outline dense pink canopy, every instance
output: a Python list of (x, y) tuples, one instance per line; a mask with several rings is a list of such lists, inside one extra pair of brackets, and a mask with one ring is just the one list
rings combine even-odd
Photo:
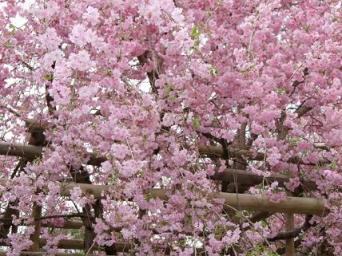
[[(215, 191), (266, 195), (275, 202), (285, 201), (287, 196), (322, 198), (328, 210), (323, 216), (295, 214), (295, 227), (308, 226), (294, 238), (298, 255), (342, 255), (342, 83), (342, 41), (341, 2), (337, 0), (270, 0), (266, 1), (216, 0), (66, 0), (32, 1), (0, 0), (0, 134), (3, 141), (44, 146), (42, 156), (29, 161), (11, 175), (19, 160), (15, 157), (1, 156), (0, 178), (6, 181), (1, 188), (1, 214), (10, 205), (21, 212), (12, 219), (15, 225), (32, 217), (32, 207), (40, 208), (42, 216), (81, 214), (86, 227), (82, 232), (91, 232), (90, 244), (109, 248), (118, 242), (130, 244), (131, 255), (191, 255), (205, 251), (209, 255), (277, 255), (284, 247), (283, 240), (272, 241), (272, 237), (284, 230), (284, 215), (276, 214), (255, 222), (251, 221), (252, 212), (223, 208), (223, 201), (211, 196)], [(265, 182), (245, 187), (237, 182), (221, 183), (211, 176), (228, 168), (239, 169), (265, 177), (282, 174), (289, 178), (288, 182)], [(31, 247), (35, 227), (32, 223), (0, 238), (9, 245), (7, 255), (17, 255)], [(60, 197), (61, 186), (68, 181), (112, 186), (110, 190), (97, 199), (75, 187), (69, 196)], [(40, 236), (47, 241), (42, 250), (54, 255), (59, 239), (71, 238), (70, 233), (42, 226)], [(32, 140), (32, 129), (27, 129), (27, 119), (40, 124), (47, 139), (43, 143)], [(161, 187), (167, 195), (167, 200), (151, 197), (149, 190)], [(101, 158), (95, 165), (89, 165), (90, 156)], [(210, 153), (209, 147), (221, 149), (220, 155)], [(50, 222), (62, 222), (63, 218), (50, 218)], [(313, 184), (309, 190), (304, 186), (304, 182)]]

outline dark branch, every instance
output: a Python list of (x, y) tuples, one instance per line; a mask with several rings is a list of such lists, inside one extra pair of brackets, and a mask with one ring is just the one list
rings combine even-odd
[(280, 240), (285, 240), (297, 237), (300, 233), (304, 232), (309, 229), (312, 225), (310, 222), (313, 216), (311, 215), (307, 215), (304, 223), (302, 226), (291, 231), (281, 232), (275, 236), (267, 239), (268, 241), (272, 242)]

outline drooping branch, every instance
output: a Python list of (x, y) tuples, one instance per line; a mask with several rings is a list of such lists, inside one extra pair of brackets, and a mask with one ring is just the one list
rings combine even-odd
[(272, 214), (272, 213), (264, 211), (260, 211), (262, 212), (258, 212), (251, 216), (249, 220), (253, 223), (263, 220), (271, 216)]
[[(53, 115), (56, 110), (56, 107), (53, 105), (54, 99), (51, 95), (49, 91), (50, 88), (52, 83), (53, 83), (54, 78), (54, 74), (52, 71), (51, 73), (47, 75), (46, 79), (48, 83), (45, 84), (45, 98), (48, 109), (48, 111), (50, 115)], [(56, 61), (54, 61), (51, 67), (52, 69), (53, 70), (54, 70), (56, 65)]]
[(151, 71), (147, 72), (147, 76), (149, 80), (149, 81), (152, 91), (153, 94), (156, 95), (158, 94), (157, 88), (155, 83), (158, 78), (162, 68), (162, 63), (163, 63), (162, 59), (153, 52), (150, 50), (146, 50), (143, 54), (137, 57), (139, 62), (142, 67), (152, 61), (154, 65), (154, 67)]
[[(82, 212), (81, 217), (84, 227), (84, 241), (83, 248), (86, 253), (94, 248), (94, 240), (96, 235), (94, 231), (93, 225), (95, 221), (95, 218), (92, 213), (93, 206), (94, 205), (90, 203), (86, 203), (82, 208)], [(87, 170), (85, 170), (82, 166), (78, 169), (74, 169), (71, 165), (70, 170), (70, 174), (72, 177), (73, 181), (77, 184), (79, 183), (87, 185), (91, 185), (90, 175)]]
[(278, 233), (276, 236), (266, 239), (271, 242), (272, 242), (280, 240), (284, 240), (297, 237), (299, 235), (309, 229), (312, 225), (310, 222), (313, 216), (311, 215), (307, 215), (304, 223), (302, 226), (290, 231), (282, 232)]
[[(37, 146), (39, 148), (46, 145), (46, 142), (44, 133), (44, 129), (40, 126), (37, 127), (33, 126), (29, 126), (28, 131), (30, 135), (28, 143), (30, 144), (27, 146), (34, 150), (36, 149), (31, 147)], [(12, 179), (25, 168), (28, 162), (33, 160), (40, 155), (31, 156), (35, 154), (28, 154), (28, 156), (23, 155), (9, 178)], [(19, 199), (17, 199), (13, 202), (9, 202), (4, 213), (4, 218), (13, 218), (13, 216), (19, 216), (19, 212), (16, 208), (18, 203), (19, 203)], [(17, 227), (11, 223), (3, 223), (0, 229), (1, 237), (6, 237), (10, 231), (10, 227), (12, 227), (12, 233), (17, 233)], [(36, 242), (39, 237), (40, 233), (40, 223), (39, 221), (35, 223), (35, 233), (31, 237), (32, 242), (33, 240), (32, 250), (36, 250), (39, 249), (38, 241)], [(34, 217), (36, 217), (40, 214), (41, 210), (41, 206), (35, 203), (34, 202), (33, 213)], [(12, 150), (16, 154), (20, 153), (20, 147), (13, 146), (15, 147), (9, 147), (8, 150)], [(2, 149), (5, 150), (6, 147)], [(1, 145), (0, 150), (1, 151)]]
[(19, 216), (19, 212), (16, 208), (17, 204), (18, 204), (18, 200), (13, 201), (15, 202), (9, 202), (6, 208), (2, 217), (6, 219), (10, 219), (10, 221), (3, 223), (0, 224), (0, 237), (1, 239), (6, 238), (9, 232), (12, 225), (12, 217), (15, 216)]

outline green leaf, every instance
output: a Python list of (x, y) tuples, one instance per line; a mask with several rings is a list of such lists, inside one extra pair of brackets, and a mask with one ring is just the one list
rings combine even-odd
[(249, 251), (246, 255), (247, 256), (258, 256), (262, 255), (269, 256), (281, 256), (275, 252), (270, 251), (265, 245), (260, 244), (256, 246), (255, 246), (253, 250)]
[(217, 239), (222, 239), (222, 238), (226, 232), (225, 228), (222, 226), (216, 226), (214, 232), (216, 240)]
[(290, 137), (289, 140), (288, 139), (290, 145), (293, 146), (297, 146), (298, 144), (301, 140), (301, 138), (297, 137)]
[(166, 83), (164, 89), (166, 97), (169, 97), (171, 93), (173, 90), (172, 86), (168, 83)]
[(190, 33), (191, 38), (194, 42), (194, 46), (193, 49), (196, 50), (198, 49), (200, 42), (200, 37), (201, 33), (199, 28), (198, 26), (194, 26), (192, 29), (191, 34)]
[(286, 89), (284, 88), (277, 88), (276, 91), (277, 94), (282, 95), (286, 94)]
[(14, 48), (14, 47), (11, 41), (9, 40), (8, 40), (4, 43), (4, 47), (9, 49), (10, 48)]
[(334, 160), (329, 164), (329, 168), (333, 169), (333, 170), (337, 169), (338, 165), (337, 167), (337, 163), (336, 160)]
[(44, 77), (44, 79), (50, 82), (54, 81), (53, 80), (53, 74), (51, 73), (47, 74), (45, 74)]
[(218, 69), (213, 66), (209, 69), (211, 70), (209, 71), (212, 76), (217, 76), (218, 74)]
[(198, 129), (201, 127), (201, 120), (199, 116), (194, 116), (192, 120), (192, 124), (193, 128)]
[(199, 28), (196, 26), (195, 25), (192, 29), (191, 34), (191, 38), (194, 40), (198, 40), (200, 36), (201, 33), (200, 32)]

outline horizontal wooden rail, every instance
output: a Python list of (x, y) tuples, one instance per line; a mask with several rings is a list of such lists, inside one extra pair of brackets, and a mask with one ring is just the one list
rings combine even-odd
[[(21, 251), (20, 256), (45, 256), (48, 254), (45, 252), (33, 252), (28, 251), (24, 252), (22, 252)], [(83, 256), (86, 254), (82, 253), (57, 253), (53, 255), (56, 256)], [(3, 252), (0, 252), (0, 256), (4, 256), (8, 255), (5, 251), (1, 251)]]
[[(249, 151), (250, 150), (235, 148), (229, 147), (229, 155), (234, 158), (235, 157), (240, 157), (242, 156), (249, 160), (258, 161), (263, 161), (266, 159), (266, 155), (263, 153), (258, 152), (256, 153)], [(201, 155), (205, 155), (209, 157), (213, 157), (220, 158), (224, 157), (224, 153), (222, 147), (220, 146), (215, 146), (199, 145), (198, 150)], [(295, 157), (291, 157), (286, 161), (289, 163), (297, 164), (310, 165), (317, 165), (315, 164), (304, 162), (301, 158), (293, 156)], [(327, 160), (321, 160), (316, 164), (321, 165), (331, 164), (331, 161)]]
[[(324, 215), (326, 211), (323, 200), (312, 198), (292, 197), (288, 197), (283, 201), (276, 203), (269, 200), (266, 196), (262, 195), (241, 194), (235, 193), (212, 193), (211, 197), (223, 199), (227, 208), (235, 208), (239, 210), (246, 210), (261, 211), (289, 213), (306, 214)], [(99, 185), (76, 183), (61, 183), (61, 196), (70, 196), (70, 192), (76, 187), (79, 187), (83, 193), (92, 195), (96, 198), (100, 198), (104, 193), (104, 192), (114, 188), (112, 186), (104, 185)], [(152, 189), (146, 196), (146, 198), (159, 198), (163, 200), (168, 200), (168, 195), (165, 190), (157, 189)], [(0, 182), (1, 185), (5, 185), (7, 181), (2, 179)]]
[[(275, 212), (323, 215), (325, 212), (324, 202), (321, 200), (313, 198), (291, 197), (287, 197), (287, 199), (278, 203), (271, 202), (266, 196), (261, 195), (257, 195), (233, 193), (214, 193), (210, 196), (214, 197), (224, 199), (227, 207), (233, 207), (242, 210), (249, 210)], [(114, 188), (114, 187), (106, 185), (100, 185), (76, 183), (61, 183), (60, 190), (62, 196), (70, 196), (70, 193), (75, 187), (79, 187), (83, 193), (92, 195), (96, 198), (100, 198), (104, 192)], [(153, 189), (148, 193), (147, 197), (156, 198), (167, 200), (168, 195), (166, 191), (157, 189)], [(4, 179), (0, 179), (0, 185), (6, 186), (8, 184), (9, 187), (15, 185)]]
[[(64, 239), (59, 241), (58, 246), (59, 249), (68, 249), (83, 250), (84, 248), (84, 241), (79, 239)], [(129, 251), (132, 247), (132, 245), (131, 244), (123, 243), (116, 243), (115, 246), (116, 251), (119, 252), (125, 252)], [(46, 245), (46, 240), (41, 238), (39, 243), (41, 247), (45, 245)], [(10, 245), (2, 241), (0, 242), (0, 246), (10, 246)], [(97, 246), (96, 246), (92, 248), (96, 250), (101, 250), (101, 247)]]
[(42, 147), (29, 145), (27, 144), (4, 143), (0, 143), (0, 155), (25, 157), (30, 160), (40, 156), (42, 152)]
[[(228, 168), (220, 172), (216, 172), (211, 178), (215, 180), (219, 180), (231, 183), (244, 184), (244, 185), (253, 186), (263, 183), (268, 184), (277, 181), (279, 186), (284, 187), (286, 182), (289, 182), (289, 177), (284, 175), (278, 174), (273, 174), (269, 176), (264, 176), (255, 174), (249, 171), (229, 168)], [(313, 190), (317, 187), (314, 182), (306, 180), (304, 180), (302, 186), (307, 190)]]
[(51, 223), (42, 223), (42, 227), (51, 227), (65, 229), (79, 229), (83, 227), (83, 222), (79, 221), (64, 221), (63, 225), (54, 225)]
[[(221, 193), (215, 193), (211, 195), (213, 197), (223, 199), (225, 203), (225, 208), (228, 210), (234, 208), (238, 210), (242, 210), (263, 211), (274, 212), (290, 213), (305, 214), (324, 215), (327, 210), (325, 209), (324, 202), (321, 200), (313, 198), (289, 197), (282, 201), (276, 203), (271, 201), (264, 195), (239, 194), (237, 193)], [(163, 190), (152, 190), (149, 195), (153, 198), (159, 198), (167, 200), (167, 193)]]
[[(59, 241), (58, 246), (59, 249), (77, 249), (81, 250), (85, 247), (84, 246), (83, 240), (76, 239), (72, 239), (68, 240), (64, 239)], [(40, 238), (39, 245), (42, 246), (46, 245), (46, 240)], [(0, 242), (0, 246), (10, 246), (8, 243), (4, 242)]]
[[(43, 227), (50, 227), (64, 229), (81, 229), (79, 228), (83, 227), (83, 222), (79, 221), (75, 221), (65, 220), (63, 224), (64, 225), (56, 225), (50, 222), (47, 222), (43, 220), (40, 221), (42, 222), (41, 225)], [(1, 219), (0, 217), (0, 226), (1, 224), (1, 223), (12, 224), (12, 220), (11, 218), (7, 219)], [(31, 225), (33, 224), (24, 223), (24, 220), (23, 222), (18, 225), (20, 226), (24, 226)], [(62, 218), (61, 216), (60, 218)]]
[[(284, 186), (284, 183), (289, 181), (289, 177), (282, 175), (274, 175), (266, 177), (249, 172), (244, 170), (230, 169), (226, 169), (219, 173), (217, 173), (213, 176), (211, 178), (218, 180), (240, 184), (252, 186), (262, 183), (263, 181), (271, 183), (271, 182), (276, 181), (278, 182), (280, 186)], [(0, 143), (0, 155), (4, 155), (19, 156), (26, 157), (32, 159), (37, 157), (41, 155), (42, 151), (42, 147), (20, 144)], [(87, 164), (94, 165), (99, 165), (106, 160), (105, 158), (97, 157), (91, 157)], [(304, 181), (304, 187), (311, 190), (315, 188), (315, 183), (308, 181)], [(218, 147), (214, 147), (212, 152), (216, 152), (217, 148)], [(202, 151), (204, 150), (202, 147)]]
[[(27, 160), (32, 160), (38, 157), (40, 157), (43, 151), (43, 147), (39, 146), (34, 146), (26, 144), (10, 143), (2, 143), (4, 142), (0, 143), (0, 155), (11, 156), (23, 157), (29, 159)], [(89, 160), (86, 164), (99, 166), (102, 162), (106, 161), (106, 158), (102, 157), (96, 157), (91, 155)]]
[[(5, 143), (0, 143), (0, 155), (16, 156), (20, 156), (30, 158), (28, 159), (33, 159), (40, 156), (42, 152), (42, 147), (29, 145), (25, 144)], [(243, 156), (249, 160), (258, 161), (263, 161), (266, 159), (266, 155), (263, 153), (254, 153), (248, 150), (229, 147), (229, 152), (230, 156), (234, 157), (238, 157)], [(223, 157), (223, 150), (221, 146), (215, 146), (199, 145), (198, 149), (200, 154), (204, 156), (213, 157)], [(91, 155), (91, 156), (87, 164), (97, 166), (106, 161), (106, 157), (98, 157)], [(316, 164), (307, 163), (298, 157), (290, 157), (287, 162), (295, 164), (316, 165)], [(331, 162), (327, 160), (322, 160), (317, 164), (321, 165), (330, 164)]]

